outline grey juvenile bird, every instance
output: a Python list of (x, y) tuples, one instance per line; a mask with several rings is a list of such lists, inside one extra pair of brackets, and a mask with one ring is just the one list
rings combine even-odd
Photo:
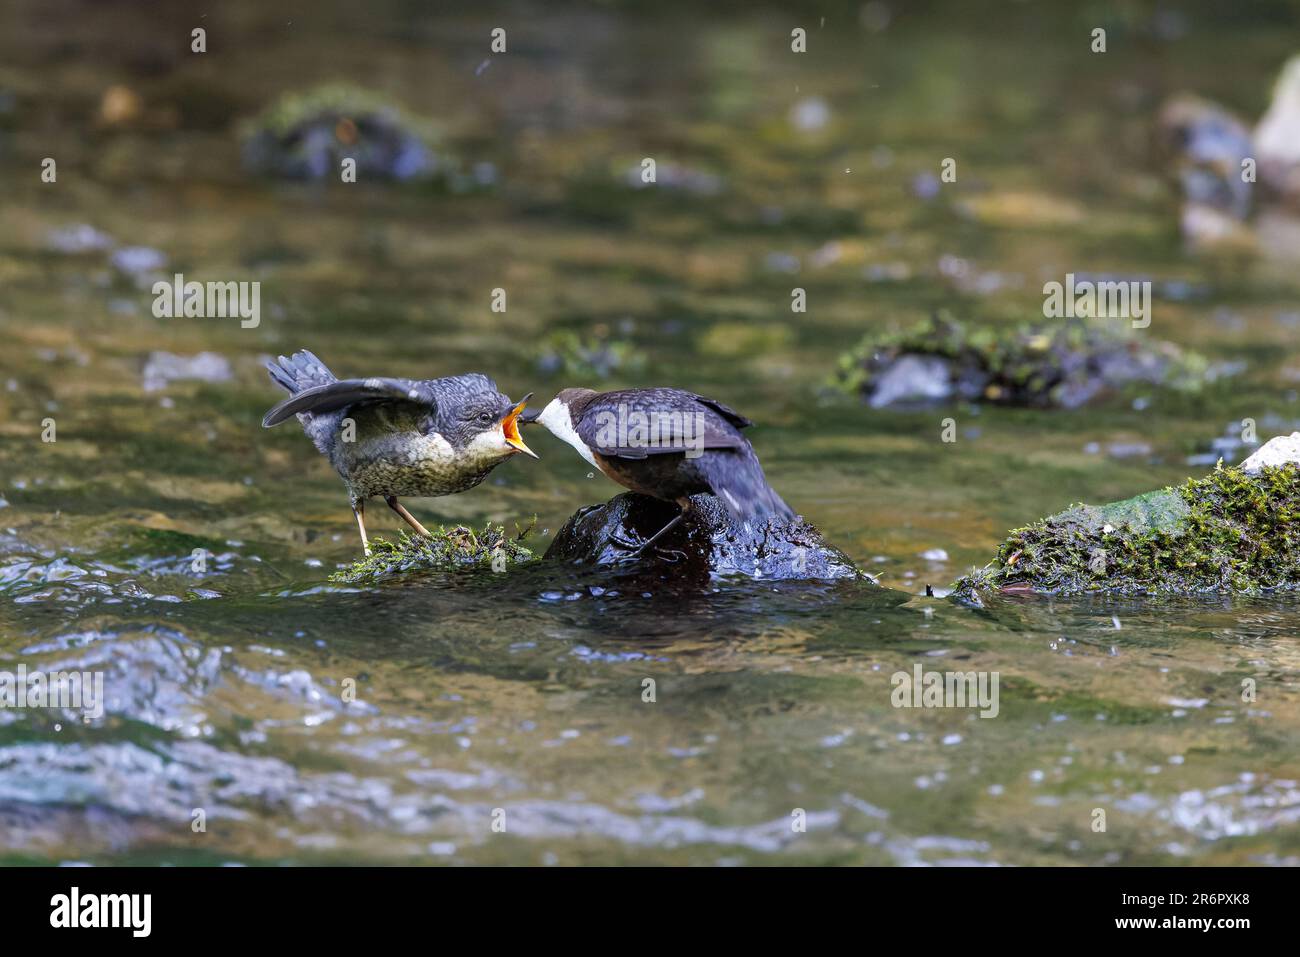
[(420, 535), (430, 535), (399, 501), (399, 496), (432, 497), (462, 492), (480, 483), (495, 466), (518, 452), (537, 457), (520, 438), (517, 423), (531, 393), (516, 405), (485, 375), (474, 373), (429, 380), (384, 378), (338, 380), (313, 353), (304, 350), (266, 365), (273, 380), (291, 394), (263, 418), (263, 427), (274, 426), (295, 415), (320, 452), (328, 458), (347, 485), (366, 555), (370, 553), (364, 521), (364, 502), (378, 495)]
[(721, 402), (682, 390), (670, 388), (637, 389), (600, 393), (580, 387), (562, 390), (541, 412), (524, 414), (522, 421), (542, 424), (613, 481), (633, 491), (678, 504), (682, 512), (635, 551), (641, 553), (682, 520), (689, 508), (691, 494), (709, 493), (718, 497), (732, 515), (740, 521), (794, 518), (794, 513), (768, 483), (753, 448), (740, 431), (753, 423)]

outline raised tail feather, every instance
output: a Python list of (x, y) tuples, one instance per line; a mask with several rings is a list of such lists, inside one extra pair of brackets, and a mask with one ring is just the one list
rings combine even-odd
[[(301, 350), (289, 357), (281, 356), (274, 362), (268, 362), (266, 366), (274, 382), (288, 391), (290, 395), (267, 412), (262, 421), (263, 427), (270, 427), (288, 417), (281, 412), (295, 397), (305, 391), (326, 386), (339, 380), (311, 351)], [(323, 438), (311, 426), (313, 419), (311, 411), (299, 415), (300, 422), (319, 447)]]
[(742, 449), (709, 451), (700, 457), (699, 465), (717, 497), (734, 517), (741, 521), (776, 519), (787, 521), (794, 519), (797, 515), (768, 483), (760, 463), (752, 448), (747, 445)]
[(276, 362), (268, 362), (266, 366), (273, 380), (292, 395), (313, 387), (325, 385), (338, 380), (312, 351), (302, 350), (295, 353), (290, 357), (280, 356)]
[[(268, 362), (266, 366), (273, 380), (291, 394), (266, 413), (262, 425), (267, 427), (281, 420), (276, 414), (297, 395), (307, 390), (326, 386), (338, 380), (321, 361), (310, 351), (302, 350), (289, 357), (280, 356), (276, 362)], [(321, 453), (332, 457), (333, 436), (337, 426), (337, 416), (315, 415), (309, 411), (298, 415), (298, 419), (304, 431)]]

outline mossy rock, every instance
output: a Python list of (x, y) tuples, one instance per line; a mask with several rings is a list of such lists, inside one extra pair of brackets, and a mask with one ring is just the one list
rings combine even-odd
[(1007, 592), (1143, 594), (1257, 593), (1300, 588), (1300, 466), (1290, 463), (1248, 474), (1239, 468), (1221, 466), (1206, 477), (1188, 480), (1185, 484), (1102, 506), (1078, 505), (1011, 533), (991, 563), (956, 582), (954, 597), (979, 605), (980, 593)]
[(520, 543), (532, 529), (531, 524), (511, 537), (503, 527), (488, 524), (479, 532), (464, 526), (437, 529), (428, 537), (402, 532), (397, 542), (374, 538), (370, 542), (372, 554), (331, 575), (331, 581), (348, 584), (371, 582), (413, 572), (430, 570), (447, 571), (475, 568), (486, 568), (501, 572), (534, 559), (533, 552)]
[(355, 159), (358, 180), (418, 180), (446, 174), (448, 165), (439, 133), (430, 121), (413, 116), (380, 93), (344, 84), (328, 84), (302, 92), (285, 94), (242, 128), (243, 160), (249, 169), (264, 174), (294, 180), (338, 178), (343, 158)]
[(1104, 393), (1134, 385), (1150, 385), (1195, 392), (1207, 381), (1208, 361), (1168, 343), (1141, 339), (1096, 320), (1074, 320), (1000, 328), (962, 324), (942, 311), (930, 319), (904, 331), (868, 335), (855, 348), (843, 354), (827, 385), (834, 391), (861, 397), (876, 407), (930, 405), (957, 400), (1023, 406), (1076, 408)]

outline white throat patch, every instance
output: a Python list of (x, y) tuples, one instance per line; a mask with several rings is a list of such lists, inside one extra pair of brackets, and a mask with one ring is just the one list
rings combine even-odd
[(567, 406), (558, 399), (554, 399), (546, 407), (536, 420), (555, 436), (573, 447), (588, 462), (599, 470), (599, 466), (588, 447), (579, 437), (574, 427)]

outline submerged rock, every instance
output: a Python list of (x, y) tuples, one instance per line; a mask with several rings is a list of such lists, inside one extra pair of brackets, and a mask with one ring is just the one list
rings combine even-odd
[(69, 255), (102, 252), (112, 249), (116, 244), (115, 240), (109, 235), (88, 224), (80, 223), (49, 230), (46, 237), (46, 247), (55, 252)]
[(1133, 385), (1154, 385), (1194, 392), (1213, 372), (1204, 359), (1165, 342), (1150, 342), (1110, 330), (1096, 320), (1010, 328), (968, 327), (942, 314), (904, 332), (870, 336), (840, 358), (839, 368), (828, 383), (836, 390), (861, 397), (875, 408), (917, 408), (955, 400), (984, 401), (1009, 405), (1078, 407), (1105, 392)]
[(233, 376), (231, 364), (224, 356), (211, 352), (202, 352), (189, 357), (161, 351), (149, 353), (142, 371), (142, 386), (146, 392), (153, 392), (164, 388), (176, 380), (192, 380), (213, 383), (229, 381)]
[(956, 582), (954, 596), (979, 605), (981, 593), (1001, 592), (1147, 594), (1189, 594), (1205, 592), (1247, 594), (1300, 588), (1300, 432), (1273, 440), (1239, 467), (1220, 467), (1205, 477), (1104, 506), (1078, 505), (1013, 532), (1000, 547), (994, 561)]
[(110, 264), (124, 275), (138, 279), (155, 274), (166, 268), (168, 264), (168, 258), (165, 253), (152, 247), (140, 246), (127, 246), (115, 250), (110, 257)]
[[(715, 576), (741, 575), (764, 580), (813, 580), (866, 578), (845, 554), (827, 543), (816, 528), (799, 518), (788, 522), (774, 521), (746, 526), (735, 521), (713, 495), (693, 495), (692, 508), (685, 519), (635, 562), (637, 566), (671, 571), (674, 579), (708, 579)], [(616, 565), (626, 558), (630, 552), (679, 514), (676, 505), (628, 491), (602, 505), (588, 506), (575, 514), (561, 527), (544, 558), (593, 565)]]
[(358, 182), (373, 179), (407, 181), (434, 177), (441, 172), (440, 158), (434, 149), (435, 134), (428, 125), (401, 110), (377, 93), (344, 85), (327, 85), (302, 93), (285, 95), (245, 128), (243, 142), (244, 165), (255, 172), (289, 179), (318, 180), (340, 176), (343, 158), (355, 159)]
[(331, 581), (350, 584), (371, 582), (409, 572), (427, 570), (446, 571), (470, 568), (485, 568), (500, 572), (533, 559), (533, 552), (520, 543), (532, 529), (531, 525), (511, 537), (503, 527), (489, 524), (478, 532), (463, 526), (436, 529), (429, 538), (402, 532), (398, 540), (370, 539), (372, 554), (331, 575)]

